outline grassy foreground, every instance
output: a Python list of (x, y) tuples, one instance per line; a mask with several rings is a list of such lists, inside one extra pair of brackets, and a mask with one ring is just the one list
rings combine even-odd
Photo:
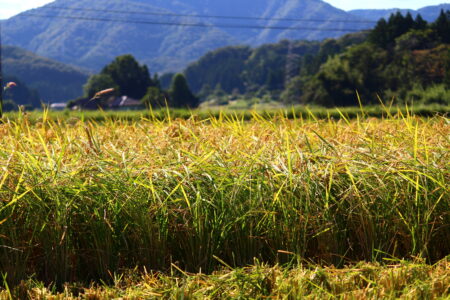
[[(306, 261), (339, 267), (358, 261), (383, 262), (387, 258), (422, 258), (428, 263), (435, 263), (450, 254), (450, 195), (448, 183), (450, 179), (450, 121), (445, 117), (422, 118), (399, 114), (382, 120), (362, 117), (355, 119), (288, 119), (280, 115), (266, 119), (255, 113), (250, 121), (224, 116), (207, 119), (126, 120), (80, 121), (68, 122), (45, 115), (31, 123), (25, 114), (0, 125), (0, 270), (11, 289), (30, 278), (61, 288), (67, 282), (80, 282), (88, 286), (91, 281), (113, 283), (112, 276), (134, 268), (167, 274), (175, 268), (178, 272), (211, 273), (226, 265), (237, 268), (253, 265), (256, 260), (273, 265), (298, 265)], [(157, 286), (174, 285), (174, 293), (182, 285), (199, 285), (198, 291), (203, 290), (201, 280), (220, 285), (220, 278), (236, 278), (230, 284), (230, 293), (246, 281), (252, 282), (253, 271), (237, 269), (217, 277), (187, 276), (180, 278), (158, 276), (155, 280)], [(291, 271), (276, 268), (260, 267), (278, 278), (299, 276), (306, 272), (310, 282), (316, 271), (295, 268)], [(448, 271), (422, 264), (426, 274), (438, 274), (438, 285), (448, 283)], [(368, 281), (367, 292), (376, 287), (382, 287), (384, 280), (364, 275)], [(326, 277), (339, 283), (341, 279), (333, 275), (344, 271), (326, 269)], [(434, 287), (435, 278), (412, 276), (427, 283), (424, 287)], [(406, 266), (396, 270), (416, 270), (416, 266)], [(298, 287), (300, 295), (308, 287)], [(321, 286), (320, 280), (309, 287)]]
[(160, 273), (141, 273), (131, 272), (125, 275), (115, 277), (111, 285), (95, 285), (83, 288), (80, 284), (66, 284), (61, 292), (55, 292), (38, 283), (30, 281), (22, 283), (13, 289), (0, 292), (0, 299), (114, 299), (275, 299), (400, 299), (448, 299), (450, 295), (450, 260), (443, 260), (433, 266), (420, 263), (399, 262), (385, 266), (361, 263), (351, 268), (338, 269), (334, 268), (303, 268), (285, 269), (278, 267), (270, 267), (257, 264), (251, 267), (218, 271), (211, 275), (197, 274), (189, 274), (172, 267), (172, 275), (164, 275)]
[[(100, 122), (111, 120), (117, 120), (133, 122), (141, 121), (143, 119), (163, 121), (169, 118), (174, 119), (190, 119), (194, 113), (197, 119), (206, 120), (212, 118), (235, 118), (241, 120), (253, 120), (255, 111), (261, 116), (267, 119), (271, 119), (281, 115), (287, 119), (313, 118), (320, 119), (342, 119), (340, 118), (354, 119), (361, 116), (361, 109), (357, 107), (326, 108), (320, 107), (294, 106), (289, 108), (274, 108), (250, 110), (246, 109), (222, 109), (218, 108), (206, 109), (199, 109), (192, 111), (184, 109), (169, 109), (165, 108), (152, 110), (122, 111), (47, 111), (46, 114), (53, 119), (63, 119), (65, 122), (74, 123), (81, 119), (85, 121)], [(368, 117), (389, 118), (399, 113), (405, 115), (412, 114), (416, 116), (429, 117), (440, 115), (447, 116), (450, 112), (450, 105), (416, 105), (411, 107), (405, 106), (386, 106), (379, 105), (364, 107), (363, 114)], [(41, 119), (43, 115), (41, 111), (27, 112), (29, 121), (33, 123)], [(15, 121), (21, 118), (21, 113), (15, 112), (10, 112), (6, 114), (8, 119)]]

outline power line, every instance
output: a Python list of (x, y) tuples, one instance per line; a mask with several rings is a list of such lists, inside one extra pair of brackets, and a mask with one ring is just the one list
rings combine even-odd
[(363, 30), (348, 29), (342, 28), (328, 28), (308, 27), (304, 27), (272, 26), (267, 26), (239, 24), (217, 24), (195, 23), (167, 22), (154, 21), (146, 20), (136, 20), (114, 19), (95, 17), (72, 16), (50, 15), (30, 13), (25, 13), (20, 15), (20, 17), (29, 16), (34, 17), (51, 18), (55, 18), (75, 20), (92, 21), (135, 24), (156, 25), (181, 26), (188, 27), (220, 28), (229, 28), (252, 29), (260, 29), (283, 30), (298, 30), (340, 32), (359, 32)]
[(146, 15), (161, 16), (184, 17), (210, 18), (219, 19), (247, 20), (256, 20), (277, 21), (300, 22), (329, 22), (336, 23), (334, 22), (343, 23), (359, 23), (376, 24), (377, 22), (365, 20), (347, 20), (325, 19), (312, 19), (290, 18), (275, 18), (261, 17), (239, 16), (208, 15), (186, 14), (169, 13), (146, 11), (117, 10), (105, 9), (81, 8), (77, 8), (54, 6), (47, 6), (46, 9), (66, 10), (71, 11), (101, 12), (109, 13), (126, 14)]

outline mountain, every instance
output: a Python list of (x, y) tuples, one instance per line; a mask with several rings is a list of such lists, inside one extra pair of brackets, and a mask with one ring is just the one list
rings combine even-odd
[[(97, 71), (119, 55), (130, 53), (149, 66), (151, 70), (164, 71), (168, 69), (178, 70), (188, 61), (192, 60), (203, 54), (205, 49), (211, 49), (239, 42), (226, 33), (214, 28), (181, 27), (173, 26), (136, 24), (119, 22), (104, 22), (57, 18), (46, 18), (26, 15), (31, 13), (42, 15), (96, 18), (99, 14), (105, 19), (134, 21), (141, 20), (149, 20), (157, 22), (173, 22), (175, 17), (127, 15), (112, 13), (100, 13), (93, 11), (70, 11), (50, 9), (55, 6), (71, 7), (77, 9), (101, 9), (106, 7), (111, 10), (146, 11), (154, 11), (168, 14), (172, 11), (139, 1), (111, 0), (59, 0), (43, 7), (21, 14), (6, 21), (3, 26), (5, 43), (22, 47), (43, 56)], [(180, 18), (180, 22), (193, 22), (190, 17)]]
[[(140, 62), (148, 65), (152, 73), (157, 73), (179, 71), (211, 50), (231, 45), (242, 45), (257, 46), (262, 44), (278, 42), (283, 39), (302, 40), (322, 40), (326, 38), (336, 38), (349, 32), (370, 28), (378, 18), (388, 16), (393, 10), (380, 11), (372, 10), (346, 12), (332, 6), (321, 0), (229, 0), (225, 1), (213, 0), (57, 0), (47, 5), (25, 12), (2, 22), (5, 43), (21, 47), (43, 56), (94, 71), (99, 70), (119, 55), (132, 53)], [(446, 9), (449, 5), (429, 7), (418, 10), (427, 19), (434, 20), (441, 9)], [(179, 24), (195, 24), (200, 26), (180, 26)], [(233, 18), (219, 18), (210, 16), (228, 16)], [(244, 30), (235, 26), (248, 26)]]
[(82, 86), (86, 83), (89, 73), (78, 68), (67, 65), (53, 60), (38, 56), (31, 52), (14, 46), (2, 46), (3, 57), (2, 60), (4, 73), (9, 76), (17, 77), (29, 87), (38, 91), (41, 98), (44, 102), (55, 102), (66, 101), (82, 95)]
[[(244, 44), (253, 46), (288, 38), (299, 40), (305, 39), (319, 40), (344, 34), (344, 29), (357, 30), (364, 29), (372, 24), (358, 23), (361, 19), (334, 7), (320, 0), (230, 0), (224, 1), (202, 0), (58, 0), (43, 7), (25, 12), (3, 22), (4, 42), (27, 49), (40, 55), (95, 71), (99, 70), (116, 56), (128, 53), (132, 54), (142, 63), (147, 64), (152, 72), (178, 71), (210, 50), (229, 45)], [(203, 24), (205, 27), (171, 26), (156, 23), (168, 23)], [(242, 16), (248, 19), (205, 18), (205, 15), (222, 16)], [(228, 28), (236, 25), (268, 27), (276, 27), (279, 29), (257, 28)], [(296, 18), (290, 21), (278, 20), (281, 18)], [(299, 27), (302, 29), (290, 30), (285, 27)], [(157, 14), (150, 15), (143, 12), (152, 12)], [(134, 11), (125, 15), (123, 11)], [(104, 22), (105, 18), (113, 22)], [(60, 7), (73, 8), (68, 10)]]
[(423, 17), (426, 21), (431, 22), (435, 21), (439, 14), (441, 10), (450, 10), (450, 4), (443, 4), (439, 5), (433, 6), (428, 6), (417, 10), (407, 9), (367, 9), (351, 10), (347, 12), (353, 15), (353, 16), (362, 18), (368, 20), (374, 21), (378, 21), (379, 19), (383, 18), (387, 19), (392, 13), (400, 12), (404, 15), (409, 12), (415, 17), (419, 14)]

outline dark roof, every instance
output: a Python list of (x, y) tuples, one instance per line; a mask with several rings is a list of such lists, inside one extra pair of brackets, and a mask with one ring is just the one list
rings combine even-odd
[(77, 109), (95, 110), (100, 108), (101, 106), (99, 99), (79, 98), (81, 99), (77, 99), (71, 106), (72, 109)]
[(141, 101), (125, 96), (115, 97), (114, 96), (107, 98), (103, 97), (92, 99), (87, 98), (83, 98), (79, 99), (70, 106), (74, 109), (93, 110), (109, 108), (111, 109), (126, 108), (137, 108), (143, 106)]
[(142, 105), (141, 101), (131, 98), (127, 96), (122, 96), (116, 98), (111, 101), (111, 99), (108, 106), (111, 108), (130, 107), (142, 106)]

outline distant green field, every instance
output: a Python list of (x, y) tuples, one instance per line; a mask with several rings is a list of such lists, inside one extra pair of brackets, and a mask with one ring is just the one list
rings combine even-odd
[[(410, 289), (416, 280), (423, 282), (423, 295), (448, 296), (449, 270), (432, 264), (449, 264), (445, 259), (450, 253), (450, 192), (448, 184), (450, 180), (450, 121), (443, 111), (434, 116), (429, 109), (420, 117), (408, 110), (347, 109), (323, 111), (294, 108), (293, 112), (194, 112), (194, 117), (185, 111), (130, 112), (38, 113), (7, 115), (0, 127), (0, 271), (4, 279), (4, 294), (39, 291), (35, 287), (50, 286), (60, 290), (67, 284), (88, 288), (92, 282), (114, 285), (110, 295), (122, 296), (129, 292), (169, 295), (184, 295), (182, 290), (208, 294), (253, 297), (288, 295), (325, 297), (349, 295), (376, 298), (383, 295), (421, 295), (419, 288)], [(323, 266), (344, 267), (370, 261), (383, 274), (377, 275), (367, 266), (342, 271), (333, 268), (320, 271)], [(135, 274), (154, 274), (121, 282), (121, 275), (137, 268)], [(400, 262), (411, 265), (393, 270), (387, 264)], [(193, 274), (215, 274), (225, 268), (232, 269), (209, 278)], [(91, 290), (104, 297), (110, 293), (103, 288)], [(58, 291), (44, 290), (46, 296)], [(374, 118), (378, 112), (384, 118)], [(420, 268), (413, 266), (420, 260)]]
[[(276, 117), (281, 117), (291, 119), (297, 119), (301, 118), (308, 119), (345, 119), (343, 118), (353, 119), (359, 117), (375, 117), (379, 118), (383, 117), (388, 118), (394, 115), (400, 114), (405, 116), (411, 114), (418, 116), (430, 117), (437, 115), (448, 115), (450, 112), (450, 106), (436, 105), (422, 105), (411, 107), (404, 106), (398, 107), (374, 106), (364, 107), (362, 110), (358, 107), (333, 108), (294, 106), (290, 108), (278, 109), (273, 108), (252, 110), (244, 109), (201, 109), (195, 110), (171, 109), (162, 109), (134, 111), (64, 111), (48, 112), (45, 114), (54, 119), (58, 119), (70, 122), (75, 122), (79, 120), (91, 121), (120, 120), (136, 121), (143, 120), (157, 120), (162, 121), (168, 119), (188, 119), (194, 116), (203, 120), (211, 118), (234, 118), (242, 120), (248, 120), (253, 119), (256, 113), (259, 117), (270, 119)], [(44, 114), (40, 111), (27, 112), (27, 118), (32, 121), (40, 120)], [(22, 115), (16, 112), (6, 113), (6, 119), (15, 120)]]

